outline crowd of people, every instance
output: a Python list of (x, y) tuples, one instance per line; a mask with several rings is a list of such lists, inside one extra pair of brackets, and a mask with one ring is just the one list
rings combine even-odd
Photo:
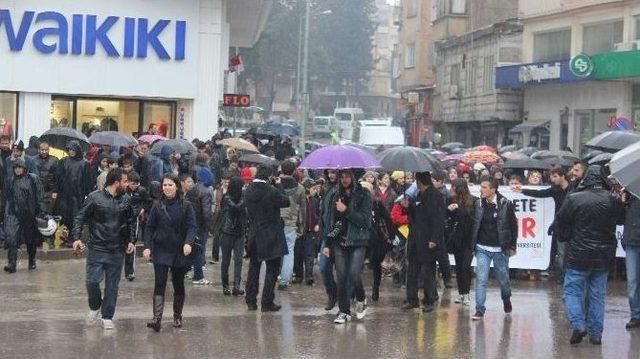
[[(67, 245), (79, 252), (87, 248), (86, 280), (91, 322), (100, 321), (105, 328), (113, 328), (118, 285), (124, 267), (126, 280), (135, 281), (135, 247), (138, 242), (144, 246), (143, 257), (154, 263), (153, 319), (146, 326), (160, 332), (169, 272), (173, 288), (173, 326), (182, 327), (186, 277), (191, 270), (192, 285), (212, 284), (204, 275), (208, 239), (212, 238), (210, 263), (219, 263), (223, 295), (243, 296), (249, 311), (257, 310), (261, 265), (266, 264), (260, 308), (265, 313), (282, 309), (275, 299), (276, 288), (283, 291), (296, 284), (316, 285), (315, 264), (327, 295), (326, 311), (338, 308), (335, 324), (364, 319), (371, 301), (379, 301), (382, 275), (392, 276), (394, 283), (407, 289), (403, 310), (421, 309), (426, 313), (436, 310), (440, 277), (445, 290), (457, 286), (456, 304), (471, 306), (472, 261), (475, 257), (475, 321), (484, 319), (491, 265), (499, 284), (505, 314), (512, 311), (509, 259), (517, 252), (518, 227), (514, 204), (500, 193), (500, 185), (533, 197), (552, 197), (556, 205), (555, 220), (549, 231), (553, 233), (553, 266), (564, 286), (567, 313), (574, 331), (570, 342), (577, 345), (588, 333), (591, 343), (601, 343), (607, 278), (616, 255), (615, 225), (624, 224), (631, 319), (626, 328), (640, 328), (640, 234), (638, 230), (640, 201), (631, 194), (612, 185), (602, 167), (577, 163), (569, 170), (557, 166), (545, 172), (510, 173), (480, 165), (430, 173), (376, 172), (365, 169), (301, 170), (290, 138), (271, 137), (261, 141), (256, 137), (248, 137), (271, 162), (259, 164), (241, 161), (241, 151), (217, 143), (229, 134), (221, 133), (206, 142), (194, 140), (195, 151), (186, 155), (166, 145), (157, 157), (150, 154), (151, 143), (141, 143), (134, 148), (93, 147), (85, 154), (77, 140), (66, 144), (67, 157), (58, 160), (49, 155), (49, 144), (41, 141), (31, 156), (25, 154), (24, 144), (1, 137), (4, 226), (8, 260), (5, 272), (15, 273), (18, 246), (26, 244), (30, 270), (36, 269), (36, 247), (43, 239), (37, 230), (47, 224), (46, 215), (56, 215), (69, 230)], [(370, 291), (363, 286), (362, 274), (369, 267), (374, 280)], [(248, 272), (244, 289), (242, 275), (243, 258), (248, 258)], [(448, 254), (455, 257), (455, 284)], [(471, 186), (477, 186), (480, 198), (471, 195)], [(233, 259), (233, 278), (229, 281), (229, 268)], [(547, 184), (551, 186), (535, 189), (524, 187)], [(99, 288), (104, 280), (104, 296)]]

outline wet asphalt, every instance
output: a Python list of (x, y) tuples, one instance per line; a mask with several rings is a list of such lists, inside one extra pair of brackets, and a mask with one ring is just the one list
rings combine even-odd
[[(166, 319), (160, 333), (151, 332), (144, 324), (152, 315), (153, 270), (151, 265), (140, 260), (137, 266), (137, 277), (133, 283), (122, 279), (113, 331), (105, 331), (98, 326), (84, 324), (88, 308), (84, 283), (84, 259), (40, 262), (37, 271), (26, 271), (26, 261), (22, 260), (15, 275), (0, 274), (0, 358), (346, 358), (640, 358), (640, 330), (628, 332), (624, 329), (629, 313), (624, 281), (609, 282), (602, 346), (595, 346), (585, 341), (576, 347), (568, 344), (571, 332), (565, 313), (560, 287), (552, 281), (513, 281), (513, 312), (510, 316), (503, 313), (498, 287), (493, 283), (488, 293), (487, 312), (482, 322), (472, 322), (473, 307), (463, 307), (454, 303), (455, 289), (442, 291), (436, 312), (425, 314), (419, 311), (403, 312), (399, 309), (405, 293), (388, 278), (384, 278), (380, 301), (371, 305), (366, 319), (339, 326), (332, 323), (336, 311), (323, 311), (326, 297), (318, 276), (315, 286), (293, 285), (289, 290), (276, 292), (276, 300), (284, 306), (280, 313), (248, 312), (243, 299), (222, 294), (219, 276), (219, 264), (207, 264), (205, 275), (214, 285), (197, 288), (188, 281), (184, 328), (175, 330)], [(166, 308), (171, 308), (172, 289), (168, 285)], [(366, 271), (365, 283), (370, 290), (370, 273)]]

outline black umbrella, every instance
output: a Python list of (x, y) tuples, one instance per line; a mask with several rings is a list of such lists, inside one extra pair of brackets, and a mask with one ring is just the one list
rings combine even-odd
[(239, 161), (270, 166), (276, 166), (280, 163), (278, 161), (262, 154), (252, 153), (242, 155), (239, 159)]
[(504, 163), (503, 168), (506, 169), (538, 169), (543, 170), (549, 168), (549, 164), (543, 161), (535, 159), (528, 158), (524, 159), (514, 159), (508, 160)]
[(640, 134), (629, 131), (607, 131), (593, 138), (585, 144), (587, 147), (611, 153), (614, 153), (625, 148), (630, 145), (640, 141)]
[(581, 156), (581, 158), (583, 162), (587, 162), (591, 160), (593, 158), (603, 153), (603, 151), (599, 150), (592, 149), (587, 151)]
[(614, 155), (613, 153), (605, 153), (607, 152), (596, 155), (588, 161), (589, 166), (590, 165), (605, 165), (609, 163)]
[(441, 148), (446, 149), (451, 149), (464, 147), (464, 144), (460, 142), (450, 142), (441, 146)]
[(560, 157), (546, 157), (548, 158), (543, 158), (542, 161), (550, 165), (550, 166), (559, 167), (572, 167), (577, 161), (576, 159), (572, 159)]
[(637, 169), (640, 168), (640, 142), (639, 142), (615, 153), (609, 164), (612, 178), (613, 177), (631, 193), (640, 198), (640, 171)]
[(83, 151), (87, 151), (89, 147), (89, 141), (87, 137), (82, 133), (71, 128), (65, 127), (57, 127), (49, 130), (43, 133), (40, 137), (40, 141), (46, 141), (50, 145), (55, 148), (60, 149), (65, 149), (67, 143), (72, 140), (75, 140), (79, 142)]
[(580, 160), (578, 156), (572, 152), (566, 151), (554, 151), (542, 150), (544, 151), (539, 151), (531, 155), (531, 158), (544, 160), (547, 159), (552, 159), (557, 158), (571, 160), (575, 162)]
[(407, 146), (399, 146), (381, 152), (377, 157), (384, 169), (390, 171), (419, 172), (444, 172), (444, 170), (437, 158), (425, 150), (419, 148)]
[(160, 155), (161, 151), (164, 146), (170, 146), (173, 150), (178, 152), (182, 154), (187, 154), (192, 153), (196, 151), (195, 147), (188, 141), (183, 139), (171, 139), (164, 141), (159, 141), (155, 144), (153, 146), (151, 150), (151, 154)]
[(536, 147), (524, 147), (524, 148), (517, 151), (526, 154), (527, 156), (531, 156), (535, 153), (539, 151), (540, 150)]
[(106, 145), (114, 147), (132, 147), (138, 145), (138, 142), (133, 136), (115, 131), (101, 131), (97, 132), (94, 132), (89, 139), (90, 144), (102, 145)]

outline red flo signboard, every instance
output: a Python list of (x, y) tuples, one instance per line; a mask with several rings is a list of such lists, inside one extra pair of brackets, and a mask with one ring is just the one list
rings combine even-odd
[(223, 101), (223, 105), (229, 107), (249, 107), (250, 105), (250, 95), (238, 94), (224, 94)]

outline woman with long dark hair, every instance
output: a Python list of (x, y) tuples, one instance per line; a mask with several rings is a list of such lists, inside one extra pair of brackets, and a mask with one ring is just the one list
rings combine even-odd
[(153, 259), (155, 282), (153, 301), (153, 319), (147, 323), (148, 327), (158, 332), (161, 328), (161, 322), (164, 306), (164, 299), (169, 270), (171, 270), (171, 278), (174, 290), (174, 300), (173, 305), (174, 317), (173, 326), (177, 328), (182, 327), (182, 314), (185, 298), (184, 276), (192, 265), (191, 254), (195, 246), (197, 229), (195, 213), (192, 205), (183, 199), (179, 177), (171, 173), (163, 175), (162, 184), (162, 199), (152, 207), (145, 230), (145, 247), (143, 255), (147, 260)]
[(378, 178), (377, 185), (375, 189), (375, 196), (383, 205), (387, 211), (387, 212), (391, 211), (393, 205), (397, 195), (392, 187), (390, 175), (387, 173), (379, 173)]
[(451, 203), (448, 207), (448, 236), (447, 247), (450, 253), (454, 254), (456, 269), (456, 277), (458, 288), (459, 297), (454, 301), (457, 303), (461, 303), (467, 307), (470, 303), (469, 295), (472, 276), (472, 271), (471, 262), (473, 258), (472, 237), (472, 232), (474, 208), (476, 199), (470, 194), (467, 182), (463, 179), (457, 179), (452, 182), (450, 191), (451, 195)]
[[(228, 188), (221, 201), (221, 214), (220, 245), (222, 250), (221, 277), (223, 288), (223, 294), (228, 295), (232, 294), (235, 296), (243, 295), (244, 291), (241, 288), (241, 276), (244, 247), (243, 224), (245, 223), (246, 215), (243, 199), (243, 187), (244, 183), (242, 179), (238, 177), (231, 177)], [(229, 288), (229, 269), (232, 252), (234, 260), (234, 273), (233, 292)]]

